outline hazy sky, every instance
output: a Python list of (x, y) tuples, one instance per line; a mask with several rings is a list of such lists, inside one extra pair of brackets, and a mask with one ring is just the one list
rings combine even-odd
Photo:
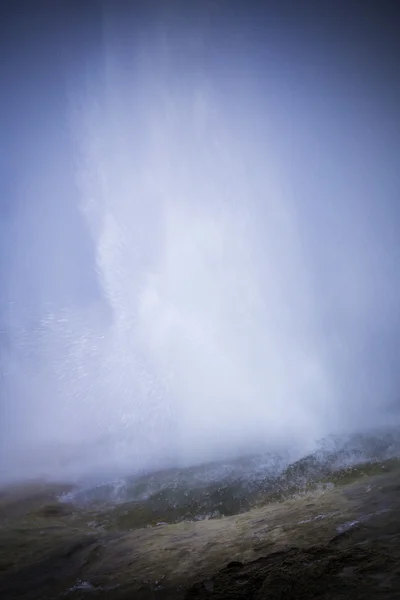
[[(205, 395), (218, 388), (221, 399), (220, 420), (233, 400), (224, 379), (243, 367), (236, 390), (255, 384), (253, 411), (259, 410), (264, 382), (254, 364), (269, 356), (277, 374), (270, 396), (293, 395), (304, 375), (300, 356), (317, 356), (331, 395), (320, 402), (338, 404), (334, 411), (288, 400), (293, 410), (315, 412), (315, 421), (303, 425), (310, 436), (326, 433), (329, 419), (372, 425), (379, 413), (399, 400), (400, 252), (400, 135), (399, 18), (395, 2), (245, 2), (241, 1), (27, 2), (2, 4), (0, 124), (0, 349), (3, 388), (0, 393), (6, 456), (14, 457), (13, 442), (29, 434), (34, 442), (48, 441), (48, 428), (39, 426), (48, 406), (56, 423), (68, 408), (85, 423), (80, 399), (94, 393), (89, 375), (84, 387), (69, 383), (68, 399), (57, 397), (54, 369), (46, 360), (79, 339), (93, 340), (94, 354), (74, 348), (74, 365), (60, 357), (67, 378), (77, 380), (81, 361), (88, 373), (102, 359), (112, 371), (112, 358), (84, 327), (95, 327), (97, 341), (112, 322), (115, 329), (113, 343), (117, 344), (119, 323), (135, 320), (134, 336), (148, 336), (146, 350), (132, 349), (139, 373), (119, 386), (131, 386), (145, 369), (158, 398), (191, 395), (193, 405), (202, 405), (195, 389), (209, 371)], [(206, 420), (193, 434), (193, 459), (201, 458), (209, 429), (224, 443), (244, 445), (256, 431), (253, 416), (247, 424), (248, 437), (236, 438)], [(80, 315), (68, 331), (56, 331), (47, 348), (37, 351), (37, 327), (52, 314), (56, 321), (71, 311)], [(292, 388), (285, 382), (283, 359), (274, 364), (273, 348), (287, 359)], [(231, 433), (244, 420), (238, 391), (238, 413), (230, 419)], [(152, 435), (165, 439), (154, 456), (161, 454), (169, 442), (161, 423)], [(114, 433), (125, 421), (127, 400), (123, 400)], [(275, 430), (290, 424), (274, 410)], [(271, 332), (271, 348), (264, 348), (260, 331)], [(62, 442), (81, 435), (66, 425)], [(192, 410), (181, 423), (200, 419), (200, 411)], [(172, 392), (160, 391), (173, 372)], [(155, 414), (142, 410), (146, 428)], [(105, 415), (95, 427), (104, 435)], [(227, 367), (220, 356), (228, 349)], [(225, 308), (209, 301), (214, 295)], [(247, 309), (253, 320), (241, 316)]]

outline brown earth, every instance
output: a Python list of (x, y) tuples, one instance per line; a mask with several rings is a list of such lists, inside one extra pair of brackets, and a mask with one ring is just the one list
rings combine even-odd
[(217, 519), (147, 527), (129, 531), (102, 527), (95, 515), (58, 502), (57, 497), (63, 486), (36, 485), (11, 488), (0, 493), (0, 599), (16, 600), (97, 598), (123, 600), (172, 599), (177, 600), (216, 599), (288, 600), (319, 599), (323, 600), (400, 598), (400, 469), (394, 465), (377, 475), (362, 476), (355, 481), (330, 489), (322, 488), (236, 515)]

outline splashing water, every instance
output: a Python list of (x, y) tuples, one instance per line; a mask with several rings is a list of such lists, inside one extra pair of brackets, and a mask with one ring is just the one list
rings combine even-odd
[[(110, 326), (88, 343), (85, 357), (74, 352), (77, 368), (88, 367), (91, 349), (94, 345), (97, 353), (91, 372), (85, 374), (92, 387), (86, 393), (108, 434), (141, 456), (139, 463), (154, 462), (154, 457), (163, 455), (185, 464), (227, 454), (236, 454), (266, 445), (279, 447), (289, 438), (306, 446), (320, 433), (320, 423), (330, 405), (327, 374), (309, 330), (312, 323), (307, 297), (308, 291), (301, 257), (290, 215), (275, 199), (265, 198), (265, 222), (260, 232), (248, 203), (252, 185), (242, 166), (246, 159), (240, 150), (235, 157), (228, 142), (220, 149), (222, 134), (212, 126), (217, 145), (203, 132), (191, 131), (199, 123), (195, 110), (183, 130), (179, 116), (170, 109), (167, 123), (158, 123), (154, 137), (141, 160), (149, 170), (148, 181), (129, 164), (131, 140), (125, 140), (123, 153), (108, 144), (108, 131), (103, 131), (105, 156), (88, 154), (85, 172), (104, 164), (105, 189), (98, 195), (85, 188), (83, 209), (94, 232), (98, 270), (111, 313)], [(263, 239), (257, 249), (257, 235)], [(123, 156), (119, 162), (112, 155)]]
[[(6, 394), (16, 397), (22, 410), (16, 408), (18, 436), (13, 464), (4, 471), (31, 475), (74, 476), (97, 472), (130, 472), (173, 465), (184, 465), (265, 450), (288, 450), (297, 456), (312, 449), (316, 441), (332, 431), (346, 429), (342, 390), (321, 324), (322, 305), (304, 240), (304, 210), (280, 173), (267, 139), (273, 125), (257, 126), (266, 119), (265, 110), (255, 100), (251, 86), (235, 100), (223, 86), (213, 85), (213, 74), (206, 78), (193, 63), (175, 79), (163, 54), (140, 54), (131, 73), (109, 38), (101, 80), (74, 94), (69, 107), (75, 146), (79, 197), (78, 207), (94, 249), (94, 264), (101, 293), (95, 302), (43, 307), (41, 321), (29, 330), (18, 325), (11, 331), (18, 350), (7, 357), (8, 372)], [(65, 253), (73, 251), (73, 236), (65, 243)], [(66, 277), (77, 284), (77, 274), (67, 272)], [(28, 397), (35, 409), (27, 411)], [(23, 381), (15, 375), (24, 372)]]

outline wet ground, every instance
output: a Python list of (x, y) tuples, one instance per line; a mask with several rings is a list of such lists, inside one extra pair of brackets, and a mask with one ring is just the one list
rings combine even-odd
[(244, 506), (239, 514), (193, 521), (181, 520), (175, 523), (155, 522), (153, 513), (145, 515), (151, 522), (131, 520), (127, 505), (104, 509), (59, 502), (68, 487), (37, 483), (5, 489), (0, 495), (0, 598), (12, 600), (99, 598), (110, 599), (237, 599), (345, 599), (400, 598), (400, 465), (398, 459), (374, 462), (362, 468), (342, 471), (330, 482), (325, 479), (298, 492), (288, 491), (267, 497), (264, 504)]

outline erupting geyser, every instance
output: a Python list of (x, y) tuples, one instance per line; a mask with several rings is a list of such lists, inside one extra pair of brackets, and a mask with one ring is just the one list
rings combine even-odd
[[(143, 14), (136, 19), (111, 9), (103, 14), (101, 43), (80, 31), (82, 57), (64, 63), (65, 103), (53, 111), (56, 67), (46, 72), (39, 92), (28, 94), (36, 82), (25, 81), (18, 92), (27, 98), (28, 108), (11, 108), (16, 131), (28, 127), (28, 160), (15, 163), (14, 201), (1, 226), (1, 253), (9, 257), (2, 271), (2, 437), (1, 478), (47, 475), (61, 478), (189, 464), (269, 449), (299, 454), (308, 450), (324, 435), (385, 423), (396, 386), (394, 365), (384, 358), (395, 351), (391, 328), (400, 292), (391, 272), (399, 251), (391, 235), (391, 218), (382, 194), (386, 175), (379, 150), (385, 142), (385, 125), (379, 121), (379, 103), (359, 104), (369, 85), (360, 79), (346, 96), (353, 72), (338, 61), (336, 77), (325, 75), (322, 41), (311, 76), (303, 66), (315, 49), (272, 36), (262, 52), (247, 21), (239, 38), (235, 34), (238, 24), (216, 13), (214, 23), (195, 15), (158, 26)], [(19, 116), (25, 109), (37, 129)], [(44, 40), (47, 51), (58, 42)]]

